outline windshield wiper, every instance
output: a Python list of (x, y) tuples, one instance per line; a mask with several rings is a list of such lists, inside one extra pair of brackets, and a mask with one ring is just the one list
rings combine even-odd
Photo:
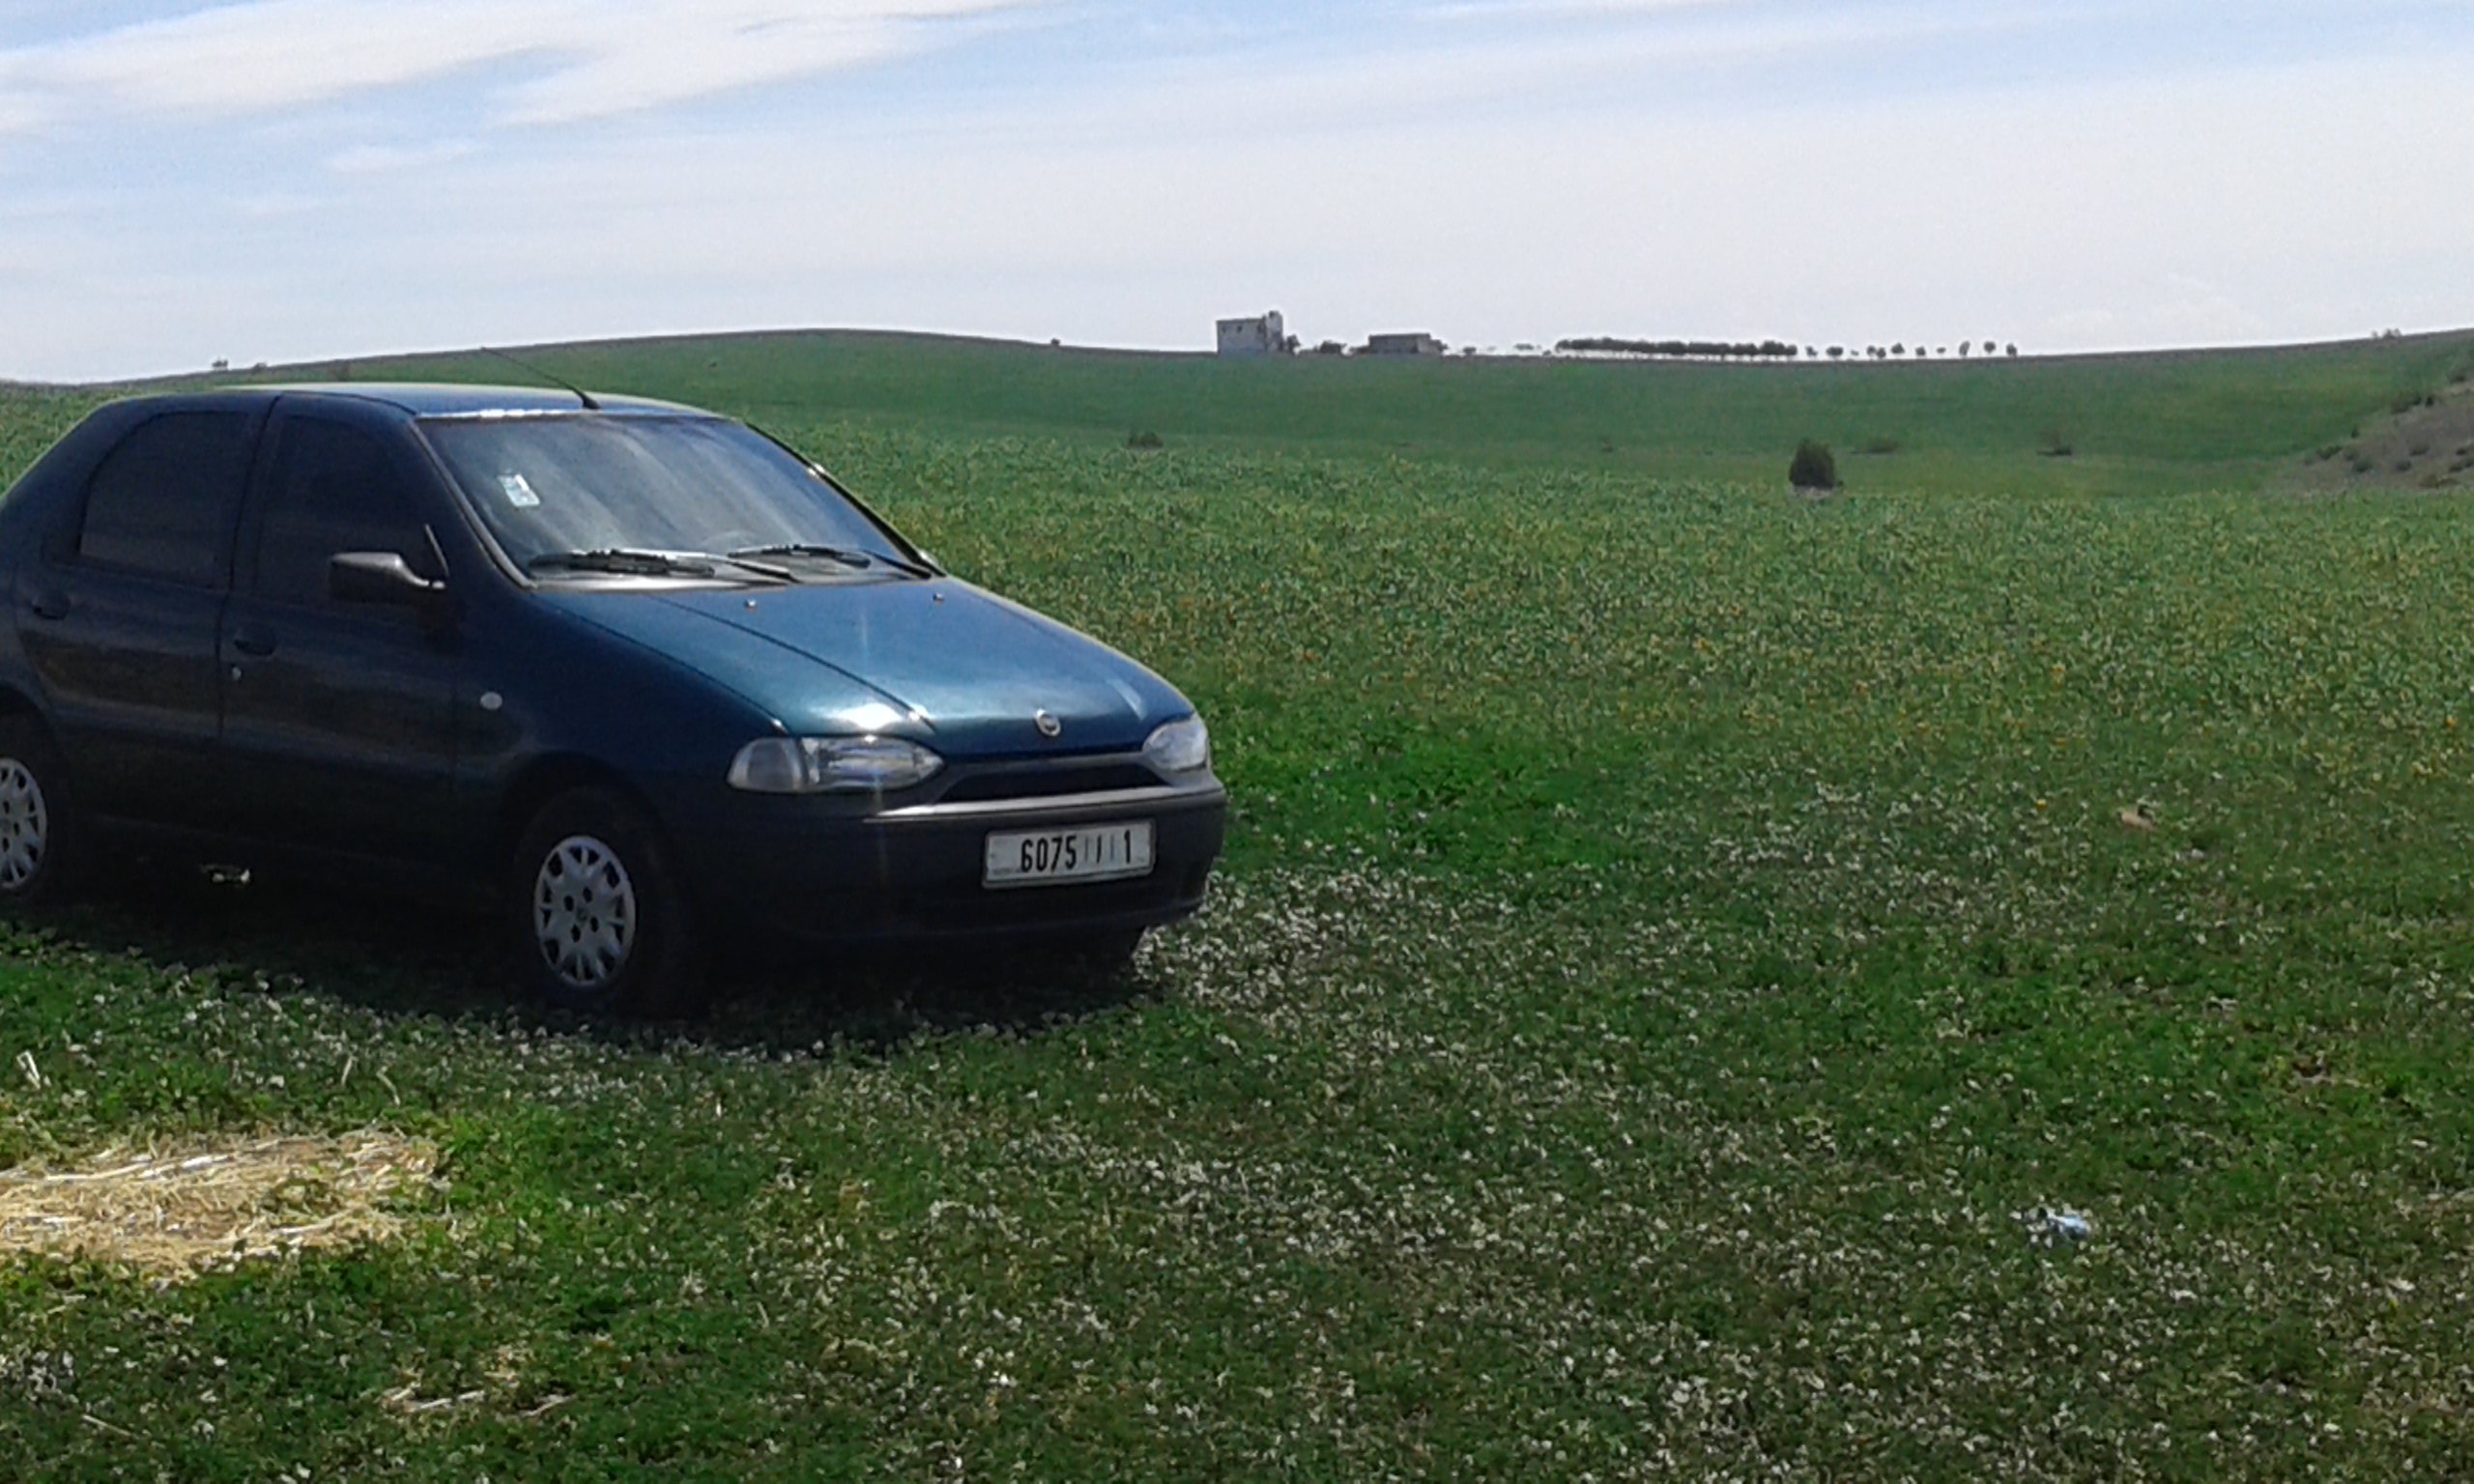
[(762, 556), (813, 556), (829, 558), (853, 567), (866, 567), (874, 564), (876, 558), (869, 553), (852, 548), (812, 543), (788, 543), (733, 550), (732, 557)]
[(855, 569), (880, 565), (916, 577), (932, 576), (925, 568), (898, 557), (852, 548), (817, 543), (788, 543), (734, 550), (731, 555), (734, 558), (753, 556), (814, 556), (835, 560)]
[(526, 561), (526, 571), (557, 570), (616, 573), (625, 575), (716, 577), (725, 566), (770, 581), (788, 583), (795, 581), (793, 573), (780, 567), (731, 555), (623, 548), (541, 554)]

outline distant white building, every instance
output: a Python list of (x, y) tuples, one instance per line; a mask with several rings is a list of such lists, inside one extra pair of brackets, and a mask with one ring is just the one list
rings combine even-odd
[(1217, 325), (1217, 349), (1220, 356), (1265, 356), (1285, 354), (1287, 344), (1283, 316), (1275, 309), (1259, 317), (1218, 320)]

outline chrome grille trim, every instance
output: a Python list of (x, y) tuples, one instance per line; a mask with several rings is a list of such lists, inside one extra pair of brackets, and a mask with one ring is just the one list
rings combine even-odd
[(1079, 812), (1188, 806), (1217, 801), (1225, 797), (1224, 790), (1216, 781), (1207, 787), (1163, 785), (1077, 794), (1051, 795), (917, 805), (884, 811), (869, 817), (875, 822), (890, 824), (922, 824), (1011, 815), (1038, 816)]

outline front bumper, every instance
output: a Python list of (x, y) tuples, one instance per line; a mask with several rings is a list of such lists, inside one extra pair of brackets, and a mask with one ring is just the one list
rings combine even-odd
[[(762, 939), (794, 942), (960, 940), (1135, 928), (1181, 920), (1199, 908), (1223, 840), (1226, 790), (1207, 773), (1186, 783), (1039, 797), (922, 803), (862, 811), (848, 799), (706, 794), (670, 826), (688, 862), (694, 894), (707, 920)], [(1154, 822), (1153, 867), (1146, 875), (1130, 879), (992, 889), (982, 884), (987, 838), (992, 832), (1077, 827), (1137, 820)]]

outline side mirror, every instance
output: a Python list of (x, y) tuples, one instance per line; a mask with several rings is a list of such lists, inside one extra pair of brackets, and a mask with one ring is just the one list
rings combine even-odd
[(408, 607), (419, 611), (425, 619), (435, 622), (449, 616), (450, 602), (446, 582), (424, 578), (414, 571), (400, 554), (389, 552), (345, 552), (331, 556), (328, 573), (328, 593), (334, 601)]

